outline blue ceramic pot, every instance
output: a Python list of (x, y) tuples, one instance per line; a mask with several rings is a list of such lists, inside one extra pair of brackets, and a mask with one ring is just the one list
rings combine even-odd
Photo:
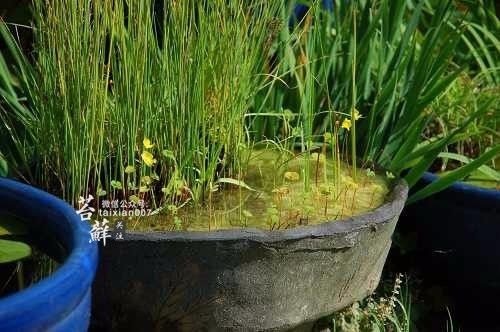
[(36, 234), (36, 238), (40, 240), (41, 250), (45, 250), (44, 246), (53, 247), (56, 241), (63, 254), (60, 266), (53, 274), (39, 282), (21, 291), (0, 299), (0, 331), (86, 331), (89, 327), (91, 295), (91, 286), (96, 270), (98, 253), (96, 243), (89, 243), (89, 226), (80, 220), (74, 209), (61, 200), (47, 193), (27, 185), (0, 177), (0, 211), (11, 213), (26, 221), (31, 232)]
[[(457, 182), (445, 190), (408, 206), (404, 209), (400, 219), (400, 232), (416, 236), (415, 261), (423, 271), (424, 281), (441, 285), (446, 289), (455, 307), (455, 316), (468, 317), (477, 322), (484, 321), (484, 317), (498, 317), (500, 310), (498, 299), (500, 295), (500, 191), (492, 189), (484, 189), (461, 182)], [(418, 189), (436, 180), (438, 176), (427, 172), (413, 190)]]
[[(301, 20), (307, 12), (308, 8), (308, 6), (303, 4), (297, 4), (294, 10), (293, 16), (290, 21), (290, 24), (293, 25), (297, 22)], [(333, 10), (333, 1), (331, 0), (322, 0), (322, 4), (325, 9), (331, 11)]]

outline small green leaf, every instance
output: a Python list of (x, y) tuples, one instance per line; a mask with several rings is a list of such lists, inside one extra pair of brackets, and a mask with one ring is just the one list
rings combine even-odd
[(146, 185), (150, 185), (152, 182), (153, 181), (151, 177), (149, 176), (144, 176), (142, 177), (141, 178), (141, 183)]
[(134, 203), (137, 204), (138, 204), (139, 200), (139, 197), (135, 195), (131, 195), (129, 198), (129, 201)]
[(28, 245), (22, 242), (6, 240), (0, 240), (0, 264), (12, 262), (20, 260), (30, 256), (31, 254), (31, 247)]
[(238, 180), (230, 178), (219, 178), (215, 183), (216, 185), (220, 183), (223, 183), (230, 184), (244, 188), (251, 191), (256, 191), (256, 190), (247, 185), (245, 182)]
[(127, 174), (130, 174), (135, 172), (135, 167), (131, 165), (129, 165), (125, 168), (124, 172)]
[[(500, 172), (499, 172), (492, 168), (487, 166), (488, 165), (481, 165), (477, 170), (489, 178), (496, 181), (500, 181)], [(473, 161), (473, 159), (471, 159), (466, 156), (455, 153), (445, 152), (443, 152), (438, 155), (441, 158), (447, 158), (459, 161), (465, 164), (467, 164)]]
[(10, 215), (0, 215), (0, 236), (7, 235), (26, 235), (28, 232), (26, 225), (23, 222), (16, 218)]
[(173, 152), (169, 150), (163, 150), (162, 152), (163, 156), (164, 156), (168, 159), (175, 161), (175, 156)]
[(178, 211), (178, 207), (175, 205), (171, 204), (167, 206), (167, 210), (171, 212), (174, 215), (176, 215)]
[(174, 223), (176, 231), (177, 230), (182, 230), (182, 221), (179, 217), (175, 216), (174, 219)]
[(291, 111), (292, 110), (286, 109), (283, 112), (283, 114), (284, 118), (288, 121), (292, 121), (296, 116), (296, 114)]
[(119, 190), (123, 188), (122, 185), (122, 183), (120, 181), (112, 180), (111, 183), (110, 182), (112, 188)]
[(332, 192), (332, 188), (327, 184), (321, 184), (319, 188), (321, 194), (325, 196), (329, 196)]
[(253, 217), (253, 215), (250, 211), (246, 210), (243, 210), (242, 213), (245, 218), (249, 218)]
[(6, 161), (2, 155), (0, 153), (0, 177), (6, 177), (8, 173), (8, 166)]

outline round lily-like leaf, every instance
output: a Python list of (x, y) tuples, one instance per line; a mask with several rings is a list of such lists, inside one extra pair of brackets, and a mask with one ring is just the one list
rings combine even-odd
[(135, 167), (131, 165), (129, 165), (125, 168), (124, 172), (127, 174), (130, 174), (135, 172)]
[(112, 188), (119, 190), (123, 189), (122, 183), (121, 182), (116, 180), (112, 180), (110, 183)]
[(31, 247), (23, 242), (6, 240), (0, 240), (0, 264), (4, 263), (8, 263), (18, 261), (30, 256), (31, 254)]

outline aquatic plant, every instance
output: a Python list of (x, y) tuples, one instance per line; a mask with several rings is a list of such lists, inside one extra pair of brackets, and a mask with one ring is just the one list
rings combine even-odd
[(219, 178), (236, 177), (241, 167), (238, 156), (243, 139), (243, 116), (253, 95), (266, 76), (260, 75), (275, 26), (275, 13), (279, 5), (264, 1), (167, 1), (81, 0), (68, 2), (36, 0), (34, 4), (34, 52), (30, 57), (22, 52), (6, 24), (0, 25), (1, 33), (15, 64), (9, 67), (3, 57), (0, 66), (1, 87), (0, 124), (2, 173), (6, 159), (13, 175), (60, 195), (75, 204), (79, 197), (88, 195), (147, 198), (151, 205), (158, 206), (161, 202), (155, 195), (162, 192), (169, 203), (189, 199), (200, 202), (205, 198), (211, 185)]
[[(444, 1), (433, 7), (431, 20), (427, 18), (428, 5), (423, 1), (391, 3), (387, 1), (346, 2), (334, 1), (333, 9), (327, 10), (318, 2), (314, 2), (305, 16), (295, 27), (282, 30), (279, 41), (276, 45), (278, 61), (274, 61), (273, 74), (280, 79), (257, 97), (252, 124), (256, 137), (283, 137), (286, 128), (295, 126), (306, 132), (306, 136), (315, 138), (309, 145), (316, 145), (324, 133), (334, 133), (339, 139), (340, 155), (354, 164), (358, 157), (363, 165), (379, 165), (397, 176), (403, 176), (412, 187), (446, 147), (456, 141), (471, 123), (487, 112), (487, 105), (481, 105), (462, 119), (455, 129), (427, 140), (424, 134), (426, 126), (433, 118), (431, 105), (436, 98), (443, 95), (464, 69), (454, 63), (454, 52), (464, 36), (463, 15), (451, 1)], [(466, 176), (473, 170), (494, 157), (496, 151), (492, 151), (467, 168), (461, 168), (452, 176), (443, 176), (434, 187), (425, 188), (409, 201), (427, 196)], [(290, 145), (303, 139), (299, 132), (288, 141)], [(364, 121), (353, 121), (354, 111), (363, 117)], [(288, 11), (283, 11), (285, 17), (296, 4), (292, 1)], [(274, 112), (284, 116), (268, 116)], [(426, 28), (422, 30), (422, 21)], [(351, 149), (345, 148), (350, 143)]]

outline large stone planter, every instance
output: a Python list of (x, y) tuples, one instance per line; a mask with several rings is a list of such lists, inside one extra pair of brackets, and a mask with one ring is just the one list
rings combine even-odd
[(252, 229), (230, 230), (213, 232), (127, 233), (124, 241), (108, 243), (101, 251), (101, 260), (93, 290), (94, 330), (181, 331), (282, 331), (309, 325), (322, 316), (329, 314), (369, 295), (377, 286), (391, 242), (391, 237), (407, 196), (407, 184), (400, 180), (393, 188), (388, 203), (368, 214), (346, 220), (280, 231), (264, 231)]

